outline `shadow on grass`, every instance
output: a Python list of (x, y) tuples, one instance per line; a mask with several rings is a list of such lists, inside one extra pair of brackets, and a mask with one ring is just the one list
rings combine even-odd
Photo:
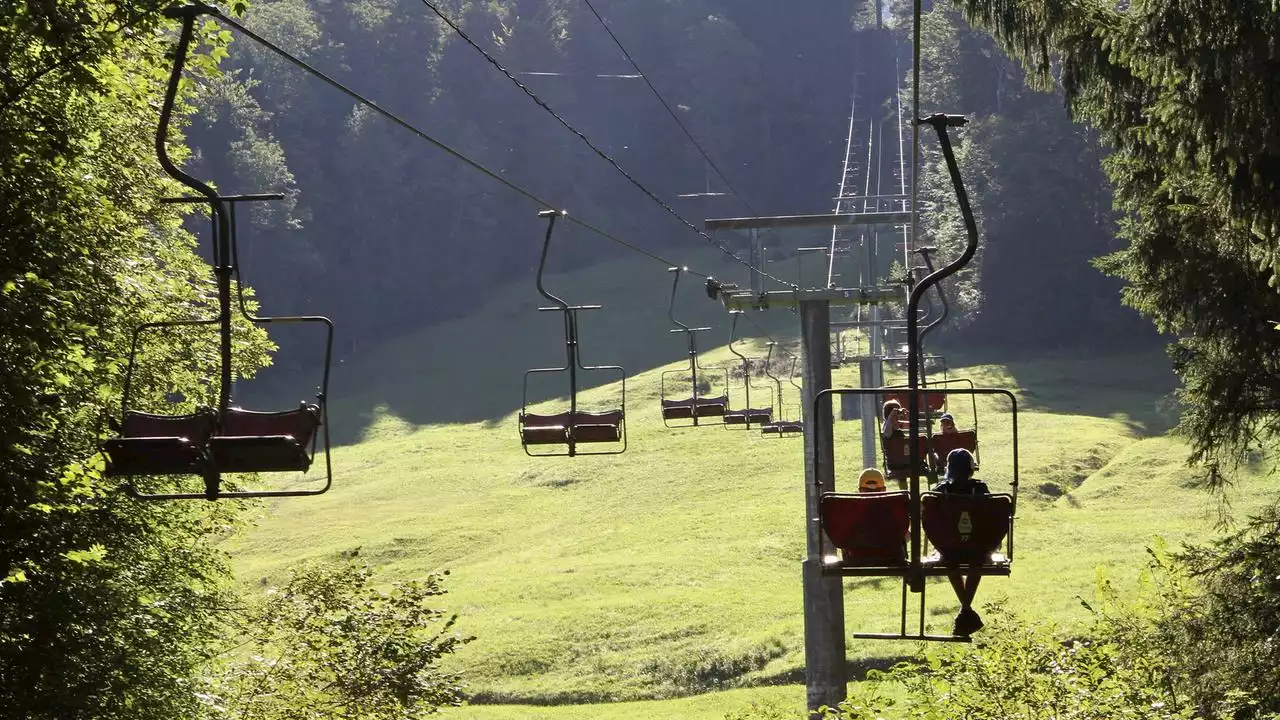
[[(509, 705), (554, 706), (579, 705), (623, 702), (668, 700), (733, 689), (805, 684), (805, 674), (803, 666), (773, 674), (754, 677), (751, 681), (710, 684), (705, 687), (689, 687), (673, 693), (666, 692), (645, 696), (639, 695), (619, 698), (616, 692), (576, 691), (532, 694), (482, 691), (470, 695), (467, 700), (470, 705)], [(886, 657), (857, 659), (847, 661), (845, 670), (848, 681), (859, 681), (865, 679), (869, 671), (887, 671), (899, 663), (915, 659), (915, 655), (897, 655)]]
[(947, 354), (950, 367), (1002, 365), (1011, 378), (1010, 383), (1021, 389), (1019, 409), (1069, 415), (1079, 415), (1122, 420), (1136, 433), (1143, 436), (1161, 435), (1169, 431), (1177, 421), (1177, 412), (1171, 397), (1178, 383), (1162, 346), (1114, 355), (1081, 351), (1011, 355), (992, 352), (960, 352)]
[[(524, 373), (530, 368), (563, 366), (566, 354), (561, 314), (536, 310), (545, 303), (528, 283), (496, 289), (468, 317), (427, 327), (407, 328), (399, 340), (372, 348), (339, 348), (335, 355), (330, 394), (330, 431), (336, 445), (358, 442), (383, 413), (411, 425), (484, 422), (494, 427), (522, 406)], [(1024, 389), (1025, 407), (1051, 412), (1123, 419), (1141, 434), (1160, 434), (1170, 427), (1169, 413), (1161, 411), (1161, 402), (1176, 385), (1167, 358), (1159, 348), (1107, 358), (1081, 351), (1065, 353), (1021, 351), (1021, 357), (1002, 349), (953, 351), (943, 343), (938, 346), (952, 368), (976, 365), (1003, 365), (1013, 377), (1007, 381)], [(548, 282), (573, 302), (602, 302), (603, 309), (580, 314), (580, 348), (583, 364), (622, 365), (631, 376), (687, 357), (684, 337), (669, 333), (672, 326), (667, 314), (671, 276), (655, 264), (625, 261), (603, 264), (588, 271), (551, 277)], [(722, 347), (730, 336), (724, 307), (707, 297), (699, 281), (682, 281), (676, 301), (677, 317), (688, 325), (713, 328), (697, 337), (700, 350)], [(749, 318), (778, 340), (793, 339), (798, 331), (797, 316), (778, 307), (767, 312), (751, 312)], [(568, 395), (568, 373), (536, 375), (528, 387), (530, 404)], [(651, 393), (641, 400), (629, 382), (627, 412), (657, 414), (657, 400)], [(616, 382), (617, 374), (585, 371), (577, 380), (580, 389)], [(714, 252), (699, 259), (699, 265), (735, 276)], [(739, 322), (740, 337), (759, 336), (752, 322)], [(281, 407), (295, 407), (299, 396), (288, 396)], [(314, 369), (304, 380), (314, 383)], [(313, 357), (314, 348), (301, 356)]]
[[(565, 366), (566, 350), (561, 313), (536, 311), (545, 302), (530, 288), (520, 287), (500, 292), (468, 318), (408, 331), (400, 340), (339, 359), (334, 364), (330, 410), (332, 440), (337, 444), (356, 443), (383, 412), (413, 425), (484, 422), (495, 426), (522, 407), (526, 370)], [(583, 365), (620, 365), (632, 376), (687, 357), (684, 337), (670, 333), (671, 323), (667, 315), (671, 276), (650, 263), (570, 276), (564, 293), (571, 301), (602, 302), (604, 309), (580, 314), (580, 352)], [(707, 297), (699, 282), (691, 280), (681, 284), (677, 301), (678, 317), (686, 324), (713, 328), (697, 337), (700, 350), (723, 346), (729, 338), (729, 325), (723, 306)], [(547, 373), (530, 376), (528, 403), (569, 397), (569, 373)], [(783, 310), (751, 314), (751, 319), (780, 341), (788, 340), (798, 327), (794, 315)], [(620, 379), (617, 372), (578, 371), (578, 390), (610, 384)], [(657, 411), (657, 399), (638, 400), (632, 383), (628, 383), (628, 413)], [(739, 322), (738, 337), (760, 336), (751, 322)], [(556, 277), (557, 288), (565, 281)]]

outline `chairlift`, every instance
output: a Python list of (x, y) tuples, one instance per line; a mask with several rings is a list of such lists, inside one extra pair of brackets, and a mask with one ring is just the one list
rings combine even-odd
[[(680, 276), (688, 268), (672, 267), (667, 270), (674, 273), (674, 277), (668, 316), (675, 327), (669, 333), (684, 333), (686, 337), (689, 366), (687, 370), (673, 370), (662, 372), (660, 392), (663, 423), (668, 427), (690, 427), (705, 424), (704, 419), (715, 418), (714, 424), (721, 424), (729, 405), (728, 390), (728, 371), (722, 368), (704, 368), (699, 361), (695, 333), (709, 331), (709, 327), (692, 328), (674, 318), (674, 305)], [(669, 387), (683, 387), (687, 385), (690, 391), (687, 397), (682, 393), (671, 399), (673, 391)], [(718, 379), (723, 392), (717, 395), (712, 393)], [(703, 390), (704, 382), (707, 389)]]
[[(106, 458), (105, 475), (128, 478), (124, 491), (136, 499), (161, 500), (314, 496), (326, 492), (332, 484), (327, 402), (333, 339), (333, 323), (323, 316), (256, 316), (248, 311), (240, 278), (235, 211), (238, 202), (280, 199), (281, 195), (249, 195), (225, 196), (178, 168), (168, 156), (168, 134), (176, 96), (193, 35), (195, 19), (210, 9), (198, 4), (166, 11), (168, 16), (180, 18), (183, 22), (156, 135), (157, 158), (166, 173), (199, 194), (166, 201), (208, 203), (211, 210), (214, 272), (218, 291), (218, 315), (213, 318), (145, 323), (134, 329), (121, 402), (121, 421), (111, 421), (116, 434), (99, 445)], [(233, 405), (232, 333), (233, 307), (231, 285), (236, 278), (236, 308), (241, 316), (255, 325), (295, 323), (321, 325), (326, 333), (323, 372), (315, 402), (302, 402), (297, 409), (274, 412), (252, 411)], [(155, 414), (135, 409), (132, 395), (141, 337), (149, 331), (184, 327), (216, 327), (219, 333), (220, 365), (217, 408), (201, 408), (189, 414)], [(305, 473), (312, 465), (322, 443), (325, 469), (324, 483), (320, 488), (281, 490), (222, 490), (222, 475), (230, 473)], [(204, 483), (204, 492), (143, 492), (134, 485), (133, 477), (200, 475)]]
[(744, 406), (739, 409), (726, 411), (723, 421), (726, 426), (740, 426), (744, 429), (749, 429), (753, 423), (762, 425), (771, 421), (773, 415), (772, 400), (772, 389), (764, 388), (756, 391), (763, 390), (769, 398), (769, 402), (765, 405), (758, 407), (753, 407), (751, 403), (752, 384), (751, 379), (751, 360), (735, 348), (737, 319), (744, 312), (740, 310), (731, 310), (732, 319), (729, 346), (729, 351), (741, 360), (744, 386)]
[[(790, 420), (785, 419), (785, 406), (783, 390), (781, 379), (771, 373), (771, 360), (773, 349), (776, 343), (768, 342), (769, 352), (765, 362), (765, 375), (774, 381), (777, 389), (777, 397), (778, 419), (764, 423), (761, 427), (762, 434), (775, 437), (800, 437), (804, 430), (804, 425), (802, 413), (796, 419)], [(794, 371), (797, 358), (793, 356), (789, 380), (799, 390), (801, 386), (794, 384)], [(803, 403), (799, 400), (798, 405), (803, 408)]]
[[(556, 219), (568, 213), (542, 209), (537, 216), (548, 220), (536, 281), (538, 292), (556, 305), (537, 308), (541, 312), (563, 312), (566, 355), (566, 364), (562, 367), (530, 369), (524, 376), (521, 412), (518, 418), (521, 443), (526, 453), (532, 456), (564, 456), (620, 454), (626, 450), (627, 442), (625, 419), (625, 370), (619, 366), (587, 366), (582, 364), (579, 353), (578, 311), (600, 309), (602, 305), (586, 305), (572, 306), (546, 289), (543, 282), (546, 262)], [(602, 411), (582, 411), (578, 405), (578, 371), (615, 373), (621, 384), (621, 400), (618, 407)], [(531, 376), (549, 373), (567, 373), (569, 382), (569, 406), (567, 410), (549, 414), (529, 412), (529, 380)], [(580, 450), (579, 445), (606, 448), (601, 450)], [(554, 448), (547, 452), (534, 452), (531, 448)]]
[[(820, 570), (827, 574), (858, 577), (901, 577), (901, 623), (896, 633), (852, 633), (854, 638), (968, 642), (973, 628), (961, 627), (960, 620), (970, 609), (981, 577), (1010, 574), (1013, 557), (1014, 521), (1019, 480), (1017, 399), (1005, 389), (929, 387), (927, 393), (1004, 396), (1011, 403), (1012, 473), (1011, 492), (985, 495), (948, 494), (921, 488), (922, 478), (930, 484), (937, 479), (937, 468), (926, 461), (930, 452), (929, 435), (920, 431), (928, 418), (920, 411), (930, 403), (918, 377), (919, 337), (914, 316), (921, 297), (930, 287), (970, 262), (978, 246), (977, 230), (946, 129), (965, 123), (962, 116), (935, 115), (917, 122), (931, 125), (937, 132), (968, 231), (968, 243), (962, 256), (926, 277), (913, 289), (908, 304), (908, 382), (905, 391), (909, 422), (904, 451), (908, 488), (902, 492), (838, 493), (822, 487), (822, 453), (813, 453), (813, 473), (819, 498), (818, 531), (824, 545)], [(927, 577), (948, 577), (963, 608), (951, 635), (925, 633), (925, 593)], [(879, 388), (825, 389), (815, 395), (812, 412), (816, 412), (831, 395), (875, 395), (885, 392)], [(908, 630), (907, 592), (919, 593), (918, 629)]]

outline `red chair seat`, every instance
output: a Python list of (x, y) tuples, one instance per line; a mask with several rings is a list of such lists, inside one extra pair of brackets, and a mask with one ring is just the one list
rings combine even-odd
[(100, 448), (108, 458), (104, 474), (111, 476), (188, 474), (200, 472), (203, 448), (215, 425), (215, 417), (211, 410), (185, 415), (161, 415), (127, 411), (122, 418), (119, 437), (104, 441)]
[(623, 420), (623, 412), (619, 410), (602, 412), (579, 411), (572, 413), (568, 411), (549, 415), (523, 413), (520, 417), (522, 442), (527, 445), (552, 444), (568, 444), (571, 432), (574, 442), (582, 443), (607, 442), (617, 442), (621, 440), (621, 424)]
[(772, 417), (772, 408), (748, 408), (746, 409), (729, 411), (724, 414), (724, 424), (768, 423)]
[(309, 469), (311, 458), (308, 449), (321, 423), (319, 407), (305, 403), (295, 410), (276, 412), (257, 412), (234, 407), (227, 410), (216, 433), (209, 441), (210, 455), (215, 466), (221, 473), (303, 471)]
[[(922, 401), (919, 409), (923, 413), (938, 414), (945, 410), (947, 394), (943, 393), (923, 391), (921, 395)], [(910, 394), (905, 391), (885, 393), (883, 403), (894, 399), (905, 409), (909, 407), (908, 399)]]
[(118, 438), (106, 440), (101, 447), (108, 459), (104, 474), (110, 477), (123, 476), (188, 474), (198, 474), (202, 458), (200, 446), (183, 437), (147, 437), (143, 438)]
[(765, 423), (761, 429), (762, 433), (769, 434), (776, 434), (780, 435), (803, 432), (804, 427), (802, 421), (777, 421)]
[(854, 566), (900, 566), (906, 564), (905, 536), (909, 530), (908, 495), (905, 491), (850, 494), (824, 493), (820, 500), (820, 512), (824, 529), (831, 542), (841, 550), (845, 565)]
[(221, 473), (305, 471), (310, 467), (311, 459), (307, 446), (299, 443), (294, 437), (287, 435), (215, 437), (209, 440), (210, 455), (215, 466)]
[(724, 416), (728, 403), (728, 396), (718, 396), (716, 397), (700, 397), (695, 400), (691, 398), (683, 400), (662, 400), (663, 419), (690, 419), (695, 416), (700, 417)]
[(1010, 529), (1013, 510), (1012, 497), (1006, 494), (975, 496), (929, 492), (922, 494), (922, 524), (924, 533), (940, 556), (942, 563), (961, 565), (990, 563), (992, 555), (1000, 546)]
[[(911, 460), (907, 453), (908, 437), (904, 432), (897, 432), (889, 438), (882, 438), (882, 446), (885, 459), (886, 477), (892, 479), (904, 479), (909, 477), (911, 469)], [(926, 473), (930, 464), (930, 454), (928, 448), (929, 437), (920, 434), (917, 439), (918, 454), (917, 473), (922, 474)]]
[(977, 437), (976, 430), (965, 430), (950, 434), (936, 434), (932, 436), (932, 443), (935, 455), (939, 460), (939, 470), (945, 470), (946, 459), (950, 451), (961, 448), (966, 449), (973, 453), (977, 451)]

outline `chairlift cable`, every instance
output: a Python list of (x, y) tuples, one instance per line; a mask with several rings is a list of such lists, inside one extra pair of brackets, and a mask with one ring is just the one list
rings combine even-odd
[(794, 289), (795, 285), (778, 278), (744, 260), (705, 231), (701, 230), (627, 171), (611, 156), (596, 144), (586, 135), (572, 125), (472, 38), (462, 28), (446, 15), (430, 0), (421, 0), (432, 12), (444, 22), (462, 39), (521, 90), (536, 104), (553, 117), (623, 176), (628, 181), (669, 214), (732, 259), (748, 269), (785, 287)]
[[(369, 99), (305, 61), (292, 54), (219, 11), (215, 11), (216, 18), (303, 71), (317, 78), (351, 98), (359, 104), (380, 115), (467, 165), (544, 208), (560, 207), (540, 197), (533, 192), (507, 179)], [(682, 265), (627, 241), (591, 223), (569, 214), (567, 220), (610, 241), (669, 267), (675, 265)], [(689, 273), (705, 280), (711, 276), (689, 269)]]
[(799, 356), (789, 351), (780, 343), (775, 340), (748, 314), (744, 314), (744, 316), (756, 329), (763, 336), (771, 343), (778, 347), (783, 353), (794, 359), (798, 359)]
[(744, 197), (733, 186), (726, 175), (717, 165), (707, 152), (675, 112), (671, 106), (638, 65), (630, 53), (606, 22), (590, 0), (583, 0), (585, 5), (599, 22), (602, 27), (638, 74), (644, 81), (667, 112), (706, 161), (711, 168), (724, 183), (727, 189), (742, 203), (752, 216), (760, 215)]

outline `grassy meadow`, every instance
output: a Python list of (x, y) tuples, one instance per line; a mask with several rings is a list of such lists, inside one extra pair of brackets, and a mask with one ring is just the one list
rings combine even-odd
[[(756, 701), (803, 705), (803, 658), (800, 565), (804, 552), (804, 472), (801, 441), (718, 427), (665, 429), (659, 414), (661, 372), (682, 367), (683, 342), (669, 335), (661, 271), (625, 262), (608, 273), (596, 271), (555, 278), (572, 301), (603, 302), (607, 308), (582, 322), (587, 363), (625, 360), (628, 451), (620, 456), (530, 459), (517, 441), (521, 369), (555, 364), (563, 347), (557, 319), (532, 311), (539, 302), (531, 287), (497, 289), (491, 302), (466, 319), (418, 331), (339, 372), (348, 389), (331, 410), (345, 444), (334, 451), (335, 486), (326, 496), (266, 504), (257, 526), (231, 543), (240, 579), (249, 586), (270, 584), (297, 563), (358, 555), (391, 579), (447, 570), (449, 594), (441, 601), (459, 615), (459, 630), (477, 638), (449, 662), (468, 680), (473, 705), (447, 712), (457, 718), (718, 717)], [(1019, 612), (1049, 616), (1067, 625), (1082, 621), (1100, 571), (1122, 587), (1134, 581), (1148, 542), (1159, 534), (1171, 543), (1209, 537), (1218, 518), (1219, 500), (1194, 486), (1181, 443), (1164, 435), (1169, 418), (1159, 409), (1173, 382), (1161, 352), (1127, 356), (973, 364), (950, 371), (981, 386), (1009, 387), (1019, 395), (1020, 487), (1013, 577), (984, 582), (979, 601), (1001, 600)], [(887, 631), (897, 626), (898, 585), (890, 580), (848, 579), (845, 586), (847, 631)], [(986, 398), (977, 406), (983, 477), (999, 492), (1013, 479), (1009, 408)], [(690, 323), (718, 324), (705, 340), (707, 366), (730, 365), (725, 318), (691, 281), (680, 299)], [(851, 677), (917, 650), (907, 643), (849, 642)], [(837, 484), (848, 488), (861, 468), (858, 422), (837, 422)], [(944, 580), (929, 585), (927, 620), (932, 632), (948, 631), (957, 605)], [(1243, 513), (1277, 488), (1273, 478), (1249, 474), (1233, 492), (1234, 512)], [(622, 392), (617, 383), (589, 388), (581, 397), (584, 408), (617, 406)], [(756, 316), (780, 341), (796, 322), (784, 309)], [(538, 412), (564, 409), (563, 390), (538, 389)], [(857, 368), (834, 370), (836, 387), (854, 387)], [(783, 394), (789, 416), (795, 413), (798, 393), (787, 384)], [(743, 347), (762, 355), (763, 339), (753, 337)], [(963, 427), (974, 420), (968, 407), (956, 412)]]

